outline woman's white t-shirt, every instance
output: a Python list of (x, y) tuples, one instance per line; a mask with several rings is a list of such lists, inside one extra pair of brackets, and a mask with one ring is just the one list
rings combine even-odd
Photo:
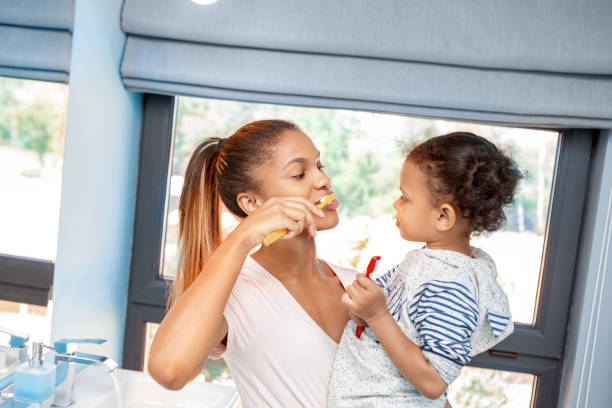
[[(228, 325), (227, 348), (223, 356), (230, 369), (245, 408), (258, 407), (326, 407), (332, 367), (338, 345), (308, 314), (278, 279), (268, 272), (248, 255), (228, 300), (224, 313)], [(328, 264), (345, 288), (354, 281), (356, 271)]]

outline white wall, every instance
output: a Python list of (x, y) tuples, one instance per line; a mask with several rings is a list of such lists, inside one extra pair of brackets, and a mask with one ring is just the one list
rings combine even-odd
[(612, 350), (609, 343), (612, 338), (612, 249), (611, 245), (612, 225), (612, 130), (605, 130), (601, 135), (596, 151), (589, 194), (581, 240), (581, 247), (577, 275), (575, 280), (570, 323), (562, 383), (562, 393), (559, 406), (568, 407), (591, 407), (595, 408), (612, 406), (612, 388), (610, 378), (610, 367), (612, 367)]
[(127, 92), (122, 84), (119, 69), (124, 42), (124, 35), (119, 28), (122, 0), (77, 0), (76, 3), (64, 154), (64, 168), (61, 201), (57, 257), (54, 273), (52, 339), (92, 337), (109, 339), (106, 345), (82, 349), (97, 353), (103, 353), (121, 363), (134, 214), (142, 95)]

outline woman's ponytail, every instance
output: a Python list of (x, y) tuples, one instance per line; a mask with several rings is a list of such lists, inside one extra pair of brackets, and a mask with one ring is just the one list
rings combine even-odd
[(223, 139), (213, 138), (206, 140), (197, 147), (188, 164), (179, 203), (179, 229), (178, 246), (179, 250), (177, 274), (172, 287), (168, 304), (168, 309), (181, 296), (196, 278), (208, 260), (221, 243), (222, 236), (221, 219), (221, 201), (219, 195), (217, 181), (217, 171), (220, 154), (220, 147)]
[(208, 138), (196, 148), (187, 166), (184, 183), (179, 202), (179, 216), (178, 263), (177, 274), (170, 293), (168, 304), (169, 309), (195, 280), (222, 241), (221, 210), (222, 202), (230, 213), (239, 218), (244, 218), (247, 214), (238, 206), (237, 197), (239, 193), (247, 191), (259, 192), (259, 181), (254, 176), (254, 169), (269, 159), (273, 148), (282, 132), (289, 130), (299, 131), (298, 127), (290, 122), (279, 120), (263, 120), (250, 123), (242, 127), (227, 139), (215, 138)]

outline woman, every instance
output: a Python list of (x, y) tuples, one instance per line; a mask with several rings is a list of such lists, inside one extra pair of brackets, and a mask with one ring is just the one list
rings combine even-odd
[[(152, 377), (166, 388), (178, 390), (197, 376), (210, 353), (222, 345), (226, 346), (224, 357), (230, 369), (245, 407), (325, 407), (334, 355), (350, 313), (341, 305), (341, 298), (355, 277), (355, 272), (318, 260), (314, 238), (317, 232), (335, 227), (338, 223), (337, 200), (320, 210), (314, 204), (332, 192), (331, 181), (323, 170), (318, 151), (308, 137), (292, 123), (276, 120), (248, 123), (227, 139), (208, 139), (196, 148), (188, 165), (179, 205), (179, 266), (170, 301), (171, 307), (158, 330), (150, 351), (149, 370)], [(221, 243), (220, 204), (242, 221)], [(269, 233), (281, 229), (289, 231), (282, 239), (249, 255)]]
[[(171, 389), (179, 389), (198, 375), (210, 352), (226, 337), (227, 347), (224, 357), (229, 366), (245, 406), (315, 407), (326, 405), (328, 384), (335, 351), (349, 316), (339, 301), (345, 289), (354, 279), (354, 272), (330, 265), (318, 259), (314, 239), (317, 231), (335, 227), (338, 223), (337, 200), (320, 210), (314, 204), (332, 191), (330, 180), (323, 171), (318, 152), (310, 139), (294, 125), (286, 121), (269, 120), (249, 123), (227, 139), (207, 140), (196, 149), (189, 163), (179, 205), (180, 229), (179, 269), (171, 300), (172, 306), (158, 330), (150, 351), (149, 372), (160, 384)], [(220, 202), (242, 221), (221, 243)], [(250, 251), (261, 244), (268, 233), (285, 228), (289, 231), (282, 239), (249, 255)]]

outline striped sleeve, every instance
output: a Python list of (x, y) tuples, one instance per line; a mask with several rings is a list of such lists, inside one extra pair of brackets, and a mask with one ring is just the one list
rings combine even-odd
[(397, 265), (392, 268), (383, 274), (378, 277), (374, 278), (375, 283), (376, 283), (383, 289), (388, 286), (388, 284), (395, 275), (396, 277), (396, 272), (399, 266), (400, 265)]
[(385, 295), (387, 307), (394, 319), (399, 322), (402, 317), (404, 309), (405, 310), (404, 306), (407, 301), (405, 294), (404, 296), (405, 287), (404, 282), (398, 271), (398, 265), (379, 277), (374, 279), (374, 280), (382, 289)]
[(492, 333), (494, 334), (495, 338), (499, 338), (500, 335), (505, 331), (507, 327), (510, 322), (510, 316), (506, 316), (488, 311), (487, 314), (488, 321), (491, 328)]
[(409, 316), (419, 335), (421, 348), (425, 356), (436, 368), (444, 381), (450, 384), (459, 374), (461, 369), (469, 360), (469, 355), (471, 350), (470, 339), (478, 323), (479, 313), (473, 289), (461, 283), (449, 281), (432, 280), (420, 286), (413, 297), (408, 310)]

